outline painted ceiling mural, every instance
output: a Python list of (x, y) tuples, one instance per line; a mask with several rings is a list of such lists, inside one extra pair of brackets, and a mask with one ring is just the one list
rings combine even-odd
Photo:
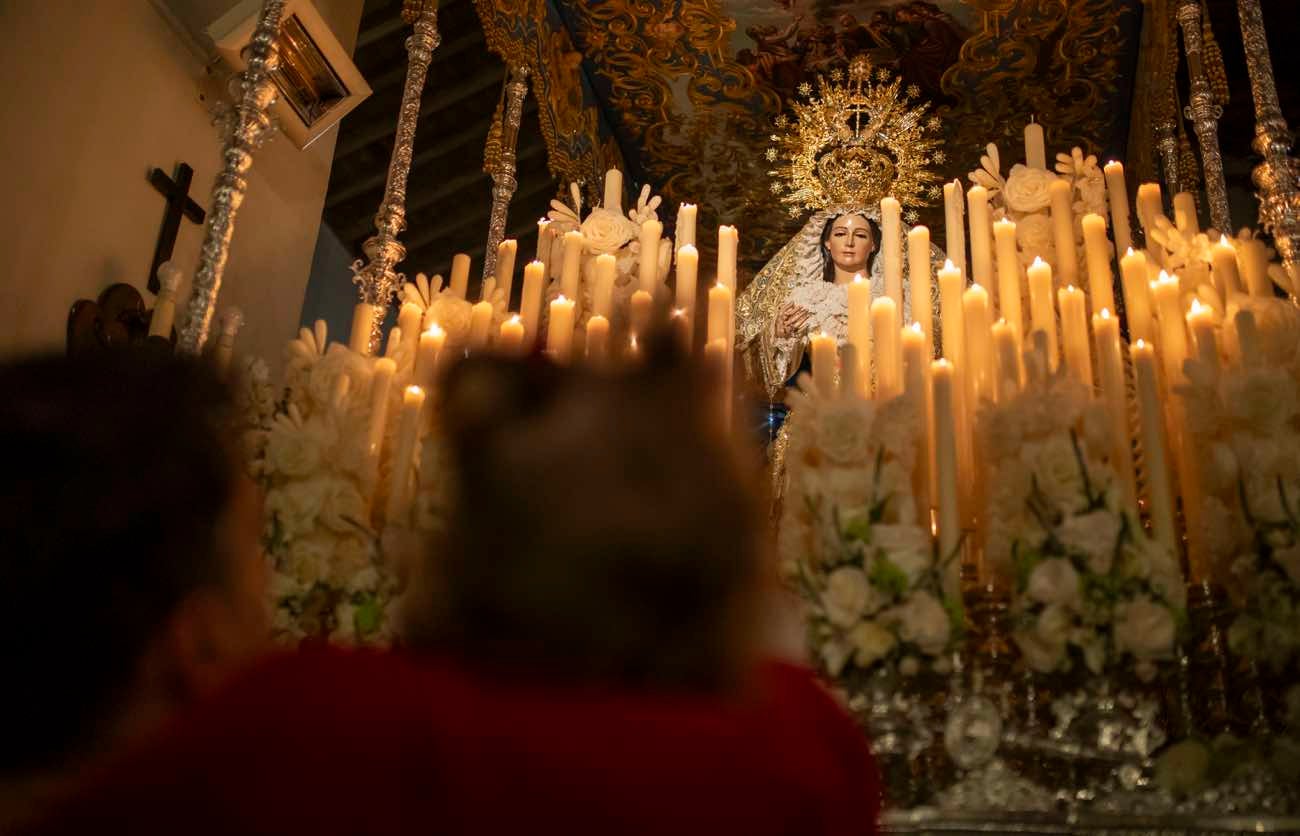
[[(1020, 158), (1022, 127), (1032, 114), (1048, 127), (1049, 149), (1066, 151), (1075, 144), (1097, 154), (1116, 154), (1123, 145), (1140, 28), (1140, 0), (476, 0), (490, 41), (504, 56), (508, 41), (550, 44), (551, 63), (538, 62), (544, 88), (571, 90), (568, 98), (544, 100), (553, 124), (599, 126), (603, 140), (590, 146), (587, 165), (565, 171), (554, 159), (580, 137), (548, 136), (555, 174), (583, 178), (619, 156), (633, 183), (649, 182), (671, 207), (684, 200), (700, 203), (703, 223), (733, 222), (742, 229), (742, 256), (752, 272), (786, 240), (795, 224), (772, 194), (766, 154), (775, 117), (788, 108), (803, 84), (844, 67), (858, 53), (917, 87), (942, 120), (947, 163), (943, 178), (963, 177), (976, 166), (985, 142), (998, 142), (1006, 160)], [(940, 220), (934, 210), (916, 206), (923, 222)]]

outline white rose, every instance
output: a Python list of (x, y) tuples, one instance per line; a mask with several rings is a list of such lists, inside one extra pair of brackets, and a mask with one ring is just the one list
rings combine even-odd
[(1092, 674), (1101, 674), (1105, 668), (1107, 645), (1103, 637), (1095, 631), (1084, 628), (1075, 631), (1071, 638), (1072, 643), (1076, 644), (1082, 652), (1085, 664)]
[(855, 647), (854, 660), (860, 668), (869, 668), (889, 654), (898, 643), (892, 632), (873, 621), (864, 621), (853, 628), (847, 636)]
[(933, 595), (925, 591), (916, 591), (904, 603), (885, 612), (880, 619), (885, 622), (897, 624), (899, 637), (905, 642), (917, 645), (923, 653), (933, 656), (942, 653), (948, 643), (951, 632), (951, 625), (947, 611)]
[(823, 495), (840, 507), (864, 506), (872, 496), (872, 481), (869, 473), (860, 468), (825, 467), (818, 470), (805, 473), (809, 493)]
[(297, 535), (314, 530), (324, 499), (324, 480), (319, 478), (313, 479), (295, 480), (273, 488), (267, 492), (265, 502), (267, 510), (274, 515), (279, 522), (286, 538), (295, 539)]
[(614, 253), (636, 237), (638, 233), (636, 225), (629, 219), (620, 213), (596, 207), (581, 224), (581, 231), (584, 237), (587, 250), (596, 255)]
[(1003, 194), (1008, 208), (1019, 213), (1033, 213), (1047, 208), (1050, 204), (1050, 185), (1058, 179), (1056, 175), (1045, 169), (1030, 168), (1022, 164), (1016, 164), (1011, 169), (1003, 188)]
[(1045, 262), (1053, 263), (1055, 256), (1055, 246), (1051, 221), (1045, 213), (1036, 213), (1024, 216), (1017, 221), (1016, 237), (1022, 263), (1026, 265), (1032, 264), (1035, 258), (1042, 258)]
[(1080, 591), (1078, 574), (1069, 560), (1062, 558), (1045, 559), (1033, 568), (1028, 580), (1026, 594), (1029, 599), (1047, 605), (1057, 604), (1072, 607), (1078, 603)]
[(842, 567), (830, 573), (827, 580), (827, 586), (823, 596), (823, 606), (831, 623), (844, 628), (854, 625), (866, 610), (869, 601), (871, 590), (866, 574), (862, 570), (852, 567)]
[(333, 545), (330, 539), (322, 536), (308, 536), (296, 538), (290, 543), (285, 562), (287, 572), (297, 581), (305, 587), (310, 587), (322, 580), (330, 558)]
[(1068, 516), (1056, 530), (1057, 537), (1065, 547), (1084, 556), (1090, 571), (1099, 574), (1106, 574), (1110, 571), (1118, 544), (1122, 526), (1118, 515), (1103, 509), (1084, 514)]
[(1165, 657), (1171, 652), (1176, 636), (1176, 625), (1170, 609), (1143, 596), (1116, 606), (1116, 618), (1113, 631), (1115, 645), (1118, 652), (1129, 652), (1139, 661)]
[(327, 527), (337, 532), (352, 533), (356, 532), (357, 526), (366, 524), (367, 512), (366, 502), (355, 485), (346, 479), (327, 479), (322, 492), (322, 502), (320, 516), (321, 522)]
[(1038, 489), (1061, 511), (1070, 512), (1085, 506), (1086, 500), (1079, 459), (1069, 438), (1057, 434), (1040, 443), (1027, 444), (1022, 450), (1022, 460), (1035, 477)]
[(872, 423), (872, 414), (869, 402), (852, 399), (844, 399), (826, 405), (819, 413), (818, 437), (822, 450), (830, 460), (840, 464), (851, 465), (863, 463), (869, 455), (870, 434)]
[(446, 334), (446, 344), (451, 346), (462, 345), (468, 340), (472, 310), (472, 305), (466, 300), (443, 292), (434, 300), (426, 315), (427, 321), (438, 324)]
[(266, 463), (269, 470), (293, 477), (307, 476), (320, 468), (323, 455), (319, 435), (309, 434), (287, 421), (277, 421), (270, 430), (266, 442)]
[(890, 561), (907, 576), (909, 589), (914, 585), (931, 566), (931, 541), (929, 535), (918, 526), (905, 524), (877, 524), (872, 529), (873, 546), (883, 551)]
[(1059, 604), (1053, 604), (1046, 607), (1039, 615), (1035, 623), (1034, 632), (1038, 639), (1046, 644), (1057, 645), (1064, 645), (1068, 642), (1074, 628), (1074, 618), (1064, 606)]
[(822, 645), (821, 652), (822, 662), (828, 674), (832, 677), (838, 676), (854, 653), (854, 647), (849, 641), (841, 639), (829, 641)]
[(1040, 673), (1051, 673), (1060, 668), (1065, 659), (1066, 646), (1064, 642), (1058, 644), (1043, 641), (1033, 630), (1017, 630), (1012, 637), (1020, 651), (1023, 659), (1030, 669)]

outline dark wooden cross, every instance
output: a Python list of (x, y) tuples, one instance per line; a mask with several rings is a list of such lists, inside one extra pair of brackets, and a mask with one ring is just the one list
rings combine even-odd
[(158, 267), (172, 256), (182, 216), (197, 224), (204, 223), (206, 213), (188, 194), (194, 171), (188, 164), (180, 163), (177, 167), (175, 179), (170, 179), (160, 168), (154, 168), (149, 177), (150, 184), (167, 198), (167, 207), (148, 278), (147, 286), (150, 292), (157, 294), (161, 288), (157, 275)]

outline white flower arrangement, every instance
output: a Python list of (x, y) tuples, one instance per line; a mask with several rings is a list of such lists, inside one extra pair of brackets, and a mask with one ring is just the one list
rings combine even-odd
[[(272, 573), (273, 626), (278, 639), (289, 642), (318, 637), (341, 643), (387, 643), (393, 634), (390, 617), (399, 587), (398, 573), (381, 547), (382, 533), (372, 524), (372, 512), (387, 481), (374, 467), (366, 447), (371, 419), (370, 386), (375, 360), (358, 354), (340, 343), (328, 344), (325, 323), (317, 322), (314, 329), (304, 329), (286, 348), (285, 385), (277, 401), (264, 362), (249, 364), (240, 396), (249, 471), (265, 491), (266, 526), (263, 542)], [(410, 376), (410, 362), (392, 381), (384, 433), (386, 440), (395, 433), (403, 389)], [(421, 485), (435, 481), (433, 472), (421, 472)], [(440, 299), (436, 288), (429, 298)]]
[[(550, 251), (548, 255), (549, 278), (554, 280), (545, 294), (548, 301), (558, 297), (563, 257), (563, 237), (569, 231), (580, 230), (585, 240), (581, 270), (581, 289), (576, 324), (583, 327), (590, 317), (594, 299), (596, 258), (607, 253), (617, 259), (612, 308), (616, 319), (610, 326), (621, 330), (626, 324), (621, 318), (626, 316), (632, 294), (636, 291), (642, 253), (639, 237), (641, 225), (648, 220), (658, 220), (657, 208), (661, 205), (662, 197), (652, 194), (649, 184), (642, 187), (635, 207), (624, 214), (619, 207), (594, 206), (583, 218), (583, 204), (580, 190), (575, 183), (570, 186), (571, 205), (554, 199), (549, 212)], [(664, 283), (671, 267), (674, 250), (672, 238), (662, 237), (657, 252), (649, 254), (657, 263), (657, 282)]]
[(917, 523), (912, 481), (920, 425), (916, 404), (903, 397), (879, 404), (849, 395), (831, 399), (816, 393), (803, 375), (799, 392), (792, 392), (787, 457), (788, 484), (778, 542), (785, 571), (809, 606), (809, 644), (823, 670), (832, 678), (889, 667), (906, 674), (918, 671), (923, 661), (942, 671), (964, 623), (954, 583), (946, 591), (930, 533)]
[(1116, 474), (1110, 462), (1104, 405), (1091, 400), (1085, 388), (1063, 374), (1030, 385), (1014, 399), (984, 406), (978, 417), (977, 438), (990, 472), (998, 475), (988, 486), (986, 560), (1009, 568), (1015, 581), (1012, 603), (1013, 638), (1027, 667), (1039, 673), (1067, 671), (1079, 664), (1096, 676), (1129, 656), (1140, 678), (1148, 680), (1156, 673), (1156, 662), (1172, 659), (1185, 607), (1185, 589), (1175, 555), (1159, 547), (1122, 508)]
[[(420, 272), (414, 280), (408, 280), (403, 283), (399, 296), (400, 302), (414, 304), (422, 311), (421, 330), (426, 330), (435, 323), (447, 334), (444, 350), (464, 349), (467, 344), (470, 330), (472, 305), (468, 300), (452, 292), (439, 274), (431, 278)], [(482, 280), (481, 301), (487, 301), (492, 305), (493, 313), (489, 331), (490, 337), (499, 333), (501, 324), (508, 318), (508, 302), (503, 288), (498, 288), (495, 276)], [(405, 360), (409, 363), (414, 358), (400, 358)]]

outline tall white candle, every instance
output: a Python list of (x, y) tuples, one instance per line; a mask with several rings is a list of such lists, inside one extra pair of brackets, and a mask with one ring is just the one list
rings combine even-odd
[(653, 295), (658, 282), (659, 256), (658, 256), (663, 227), (662, 223), (657, 220), (650, 219), (643, 222), (640, 229), (638, 265), (639, 289)]
[(731, 341), (730, 319), (732, 311), (733, 295), (730, 288), (720, 282), (709, 289), (708, 297), (707, 342), (711, 343), (720, 340), (729, 345)]
[(676, 260), (675, 306), (684, 312), (687, 346), (693, 345), (698, 275), (698, 266), (699, 258), (697, 249), (692, 243), (678, 248)]
[(370, 351), (370, 344), (371, 326), (375, 310), (375, 306), (362, 302), (355, 305), (349, 341), (349, 348), (353, 351), (364, 356), (369, 355)]
[(848, 371), (852, 373), (851, 383), (857, 394), (862, 397), (869, 397), (871, 350), (871, 283), (861, 274), (857, 274), (852, 282), (846, 286), (848, 322), (848, 343), (855, 348), (856, 366)]
[(1246, 367), (1257, 366), (1260, 360), (1260, 338), (1254, 313), (1249, 310), (1241, 309), (1234, 314), (1234, 329), (1236, 336), (1238, 354), (1240, 363)]
[(918, 225), (912, 228), (908, 234), (908, 276), (910, 285), (911, 311), (914, 321), (920, 322), (925, 339), (926, 356), (927, 362), (934, 356), (932, 292), (931, 257), (930, 233), (927, 227)]
[(1179, 280), (1162, 271), (1157, 281), (1150, 285), (1155, 309), (1159, 319), (1160, 340), (1158, 346), (1164, 368), (1167, 383), (1172, 387), (1183, 380), (1183, 363), (1187, 356), (1186, 327), (1181, 308)]
[(1040, 258), (1036, 258), (1027, 271), (1031, 311), (1031, 327), (1033, 332), (1041, 332), (1045, 334), (1048, 371), (1055, 371), (1059, 364), (1059, 354), (1052, 271), (1050, 266)]
[(541, 261), (534, 261), (525, 266), (520, 312), (524, 332), (521, 341), (530, 348), (536, 343), (539, 331), (540, 318), (546, 281), (545, 266)]
[[(419, 305), (411, 302), (406, 302), (400, 307), (396, 326), (401, 330), (401, 345), (402, 355), (401, 360), (404, 365), (414, 363), (416, 346), (423, 324), (425, 312)], [(390, 343), (394, 341), (390, 334)]]
[(377, 472), (386, 428), (387, 413), (392, 380), (396, 372), (396, 363), (390, 358), (380, 358), (375, 361), (370, 390), (370, 420), (367, 437), (368, 471), (368, 483), (373, 487), (374, 476)]
[(426, 331), (419, 335), (417, 348), (412, 378), (417, 386), (427, 391), (431, 390), (436, 377), (440, 355), (445, 345), (446, 335), (445, 331), (435, 323)]
[(412, 385), (405, 388), (396, 439), (395, 453), (392, 459), (386, 520), (390, 524), (404, 525), (411, 506), (411, 491), (412, 471), (419, 434), (419, 420), (425, 400), (425, 392), (418, 386)]
[(945, 227), (946, 254), (948, 260), (964, 275), (966, 271), (966, 254), (963, 212), (963, 196), (960, 181), (956, 180), (944, 185)]
[[(169, 340), (174, 322), (176, 296), (182, 276), (181, 271), (169, 261), (164, 261), (159, 267), (156, 274), (160, 284), (160, 288), (150, 321), (148, 336), (156, 336)], [(367, 330), (370, 324), (367, 318)]]
[(1177, 192), (1173, 198), (1173, 206), (1175, 226), (1185, 237), (1194, 236), (1200, 232), (1196, 203), (1194, 195), (1188, 192)]
[(611, 320), (613, 315), (613, 289), (615, 284), (617, 272), (617, 260), (612, 254), (602, 254), (595, 260), (595, 288), (593, 296), (593, 313)]
[(1106, 164), (1103, 169), (1115, 248), (1115, 257), (1117, 262), (1132, 245), (1132, 235), (1128, 194), (1123, 165), (1117, 161), (1111, 161)]
[(1032, 121), (1023, 129), (1026, 160), (1026, 165), (1031, 168), (1042, 169), (1047, 169), (1047, 163), (1044, 130), (1041, 124)]
[(547, 352), (554, 363), (567, 364), (571, 358), (574, 329), (574, 302), (562, 294), (551, 302), (547, 339)]
[(919, 323), (914, 322), (900, 330), (900, 341), (902, 356), (903, 394), (914, 406), (917, 418), (923, 423), (917, 434), (918, 447), (912, 475), (913, 494), (917, 511), (917, 522), (924, 526), (929, 526), (931, 509), (928, 398), (927, 381), (930, 359), (925, 352), (925, 339), (923, 331)]
[(513, 291), (514, 271), (518, 245), (516, 239), (506, 239), (499, 244), (496, 266), (497, 287), (503, 291), (508, 305)]
[(876, 371), (876, 397), (882, 401), (899, 396), (902, 388), (901, 368), (899, 308), (889, 296), (875, 298), (871, 305), (871, 328), (874, 339), (874, 363)]
[(469, 348), (473, 351), (480, 351), (487, 347), (490, 337), (491, 324), (494, 310), (493, 305), (486, 301), (482, 301), (472, 306), (469, 339)]
[(941, 359), (931, 363), (931, 382), (934, 435), (933, 451), (935, 462), (937, 493), (939, 556), (940, 564), (954, 559), (961, 539), (958, 480), (957, 429), (957, 414), (953, 368), (949, 361)]
[(1252, 296), (1267, 298), (1273, 296), (1272, 281), (1267, 275), (1268, 259), (1266, 249), (1262, 241), (1254, 239), (1244, 241), (1239, 252), (1239, 271), (1244, 280), (1247, 292)]
[(813, 380), (819, 393), (824, 397), (830, 398), (835, 396), (837, 392), (836, 378), (837, 372), (837, 356), (835, 339), (823, 332), (812, 337), (810, 341), (811, 364)]
[(551, 238), (550, 233), (550, 220), (544, 217), (538, 221), (538, 242), (534, 260), (546, 263)]
[(1101, 389), (1110, 423), (1111, 453), (1112, 462), (1120, 480), (1126, 507), (1135, 517), (1138, 511), (1136, 483), (1127, 405), (1126, 388), (1120, 342), (1119, 320), (1111, 315), (1109, 309), (1103, 308), (1092, 320)]
[(992, 327), (992, 333), (995, 359), (996, 381), (995, 393), (998, 403), (1006, 402), (1017, 394), (1020, 388), (1020, 370), (1019, 343), (1013, 327), (1003, 319), (999, 319)]
[(653, 296), (645, 290), (637, 290), (631, 295), (629, 312), (630, 316), (630, 327), (633, 335), (643, 342), (647, 337), (651, 328), (653, 313)]
[(680, 252), (680, 248), (689, 245), (694, 247), (696, 243), (697, 211), (697, 205), (688, 203), (681, 203), (677, 215), (675, 232), (676, 244)]
[(971, 412), (976, 412), (983, 401), (995, 399), (993, 361), (991, 342), (992, 337), (991, 330), (992, 326), (988, 292), (977, 282), (963, 292), (966, 370), (968, 378), (968, 391), (975, 397)]
[(1141, 427), (1145, 482), (1148, 496), (1148, 512), (1156, 541), (1172, 554), (1176, 554), (1177, 543), (1174, 522), (1173, 499), (1168, 461), (1169, 453), (1164, 430), (1164, 413), (1161, 407), (1160, 391), (1153, 347), (1144, 340), (1138, 340), (1132, 346), (1131, 354), (1133, 362)]
[(1067, 368), (1072, 376), (1089, 388), (1093, 387), (1093, 380), (1086, 314), (1086, 301), (1083, 292), (1072, 285), (1058, 291), (1061, 322), (1063, 352)]
[(718, 234), (718, 261), (717, 280), (726, 285), (733, 295), (736, 291), (737, 278), (738, 232), (734, 226), (724, 225), (719, 227)]
[(1149, 239), (1156, 218), (1164, 214), (1162, 194), (1158, 183), (1141, 183), (1137, 190), (1137, 215), (1145, 234)]
[(998, 311), (1001, 317), (1012, 330), (1017, 346), (1022, 342), (1024, 325), (1022, 306), (1021, 269), (1016, 240), (1016, 224), (1004, 218), (993, 225), (996, 248), (998, 281)]
[(1082, 222), (1091, 309), (1096, 312), (1104, 309), (1113, 311), (1115, 307), (1113, 288), (1113, 275), (1110, 264), (1112, 248), (1107, 236), (1106, 223), (1104, 218), (1097, 214), (1089, 213), (1083, 217)]
[(598, 368), (604, 367), (608, 362), (609, 321), (601, 315), (594, 315), (588, 319), (585, 337), (585, 351), (587, 362)]
[(1147, 260), (1144, 252), (1128, 249), (1120, 262), (1124, 296), (1130, 339), (1135, 342), (1140, 339), (1149, 342), (1155, 338), (1154, 325), (1152, 315)]
[(577, 230), (572, 230), (565, 234), (563, 241), (563, 256), (561, 278), (561, 293), (571, 300), (577, 299), (580, 287), (581, 258), (585, 240), (581, 232)]
[(971, 275), (974, 282), (988, 288), (993, 287), (992, 231), (988, 192), (983, 186), (975, 185), (967, 193), (970, 229)]
[(1212, 309), (1201, 304), (1199, 300), (1193, 299), (1190, 309), (1186, 316), (1189, 331), (1194, 338), (1198, 361), (1208, 370), (1218, 372), (1220, 364), (1217, 345), (1215, 316)]
[(885, 294), (894, 301), (897, 311), (901, 313), (903, 309), (902, 258), (901, 253), (902, 234), (901, 229), (901, 205), (894, 197), (884, 197), (881, 202), (881, 254), (884, 264)]
[[(467, 299), (468, 281), (471, 264), (470, 256), (463, 253), (458, 253), (453, 256), (449, 285), (449, 291), (455, 296), (462, 299)], [(513, 255), (510, 266), (511, 273), (513, 271)], [(497, 255), (500, 259), (500, 248)], [(498, 287), (502, 286), (498, 281)]]
[(517, 313), (501, 324), (497, 345), (497, 350), (507, 356), (513, 357), (521, 355), (524, 351), (525, 339), (525, 329), (520, 316)]
[(1234, 296), (1243, 292), (1243, 288), (1238, 270), (1237, 253), (1236, 249), (1226, 236), (1221, 236), (1219, 241), (1212, 246), (1211, 251), (1212, 274), (1214, 283), (1226, 302), (1230, 302)]
[(221, 317), (219, 333), (214, 352), (214, 365), (219, 376), (224, 380), (229, 377), (235, 339), (244, 322), (244, 315), (238, 308), (232, 307), (226, 309)]
[(1049, 186), (1050, 207), (1055, 249), (1056, 272), (1058, 281), (1063, 284), (1076, 284), (1079, 278), (1077, 253), (1075, 248), (1074, 223), (1072, 204), (1072, 185), (1067, 179), (1057, 177)]
[(622, 214), (622, 199), (623, 177), (622, 172), (617, 169), (611, 169), (606, 172), (602, 208)]

